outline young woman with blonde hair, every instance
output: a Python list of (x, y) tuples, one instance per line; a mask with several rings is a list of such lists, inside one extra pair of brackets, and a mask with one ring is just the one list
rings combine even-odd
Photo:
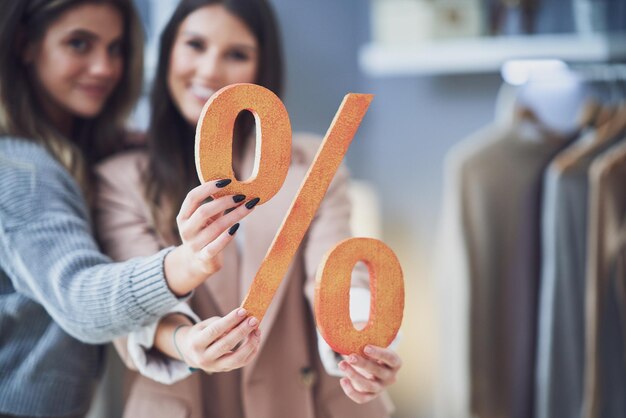
[[(91, 167), (122, 144), (125, 120), (141, 88), (142, 31), (130, 0), (0, 0), (0, 32), (0, 416), (72, 417), (85, 415), (103, 365), (102, 346), (88, 344), (104, 343), (156, 320), (186, 298), (188, 293), (221, 267), (220, 251), (233, 237), (227, 230), (250, 211), (244, 207), (233, 211), (230, 219), (205, 226), (209, 218), (195, 209), (220, 186), (215, 181), (193, 190), (185, 197), (178, 219), (179, 228), (188, 232), (181, 244), (119, 264), (100, 253), (92, 234), (88, 196), (92, 196)], [(219, 237), (208, 240), (206, 230)]]

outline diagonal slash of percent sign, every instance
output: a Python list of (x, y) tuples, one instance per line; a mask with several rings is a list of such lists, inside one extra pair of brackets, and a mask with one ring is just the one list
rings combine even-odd
[[(196, 165), (201, 182), (223, 178), (235, 179), (231, 184), (217, 193), (215, 197), (234, 193), (261, 197), (261, 203), (267, 202), (281, 187), (287, 173), (291, 152), (291, 131), (288, 114), (281, 100), (269, 90), (255, 84), (234, 84), (226, 87), (215, 93), (205, 105), (196, 132)], [(325, 255), (317, 272), (315, 294), (315, 312), (317, 325), (324, 338), (335, 351), (342, 353), (362, 352), (363, 347), (370, 342), (385, 347), (392, 341), (400, 327), (404, 303), (404, 286), (400, 264), (392, 250), (380, 241), (366, 238), (352, 238), (339, 243)], [(337, 171), (374, 96), (366, 94), (348, 94), (344, 98), (310, 167), (260, 267), (242, 304), (252, 316), (262, 319), (277, 290)], [(254, 169), (250, 180), (237, 181), (232, 168), (232, 139), (236, 119), (241, 110), (249, 110), (255, 117), (257, 128), (257, 150)], [(351, 321), (349, 310), (350, 275), (357, 261), (364, 261), (369, 270), (372, 294), (368, 324), (361, 330), (356, 330)]]
[(341, 104), (295, 198), (254, 279), (242, 306), (259, 319), (263, 317), (271, 301), (262, 295), (274, 295), (282, 280), (294, 255), (304, 236), (334, 176), (340, 165), (373, 97), (366, 94), (348, 94)]

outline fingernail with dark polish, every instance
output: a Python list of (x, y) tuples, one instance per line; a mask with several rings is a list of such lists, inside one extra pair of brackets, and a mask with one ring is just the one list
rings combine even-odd
[(236, 203), (238, 203), (244, 200), (245, 200), (246, 196), (241, 194), (239, 194), (234, 196), (233, 197), (233, 201)]
[(260, 198), (257, 197), (249, 201), (245, 204), (245, 206), (247, 209), (251, 209), (259, 203), (260, 199)]
[(221, 188), (225, 187), (231, 183), (233, 181), (230, 179), (224, 179), (217, 181), (215, 184), (216, 187)]
[(241, 224), (237, 223), (230, 227), (230, 230), (229, 228), (228, 232), (231, 236), (235, 234), (238, 229), (240, 225)]
[(236, 209), (236, 207), (231, 207), (233, 208), (230, 208), (224, 211), (223, 214), (226, 215)]

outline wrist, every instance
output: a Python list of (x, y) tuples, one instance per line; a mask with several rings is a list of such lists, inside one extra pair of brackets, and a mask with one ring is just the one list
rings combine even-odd
[(185, 255), (183, 247), (178, 246), (166, 255), (164, 262), (164, 271), (166, 282), (170, 290), (174, 294), (178, 297), (183, 297), (187, 295), (196, 287), (192, 285), (193, 280), (189, 280), (192, 276), (188, 270), (191, 263)]
[(193, 372), (197, 371), (198, 369), (192, 366), (189, 362), (187, 358), (184, 354), (184, 347), (187, 347), (183, 342), (185, 339), (187, 334), (191, 328), (191, 325), (187, 324), (179, 324), (175, 329), (172, 335), (173, 345), (177, 353), (180, 360), (185, 363), (190, 371)]

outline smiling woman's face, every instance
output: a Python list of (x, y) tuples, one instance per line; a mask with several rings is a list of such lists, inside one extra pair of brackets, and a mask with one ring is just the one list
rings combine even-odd
[(259, 46), (257, 40), (242, 20), (232, 14), (221, 5), (217, 4), (199, 8), (187, 16), (180, 26), (174, 42), (169, 64), (167, 81), (169, 91), (175, 104), (187, 122), (195, 126), (199, 119), (203, 106), (214, 92), (225, 86), (236, 83), (255, 83), (257, 75)]
[(98, 115), (120, 80), (123, 70), (123, 53), (122, 49), (123, 23), (121, 15), (117, 9), (107, 4), (83, 4), (67, 11), (49, 26), (41, 40), (27, 47), (24, 55), (26, 63), (30, 65), (34, 73), (37, 89), (45, 111), (59, 129), (63, 129), (63, 125), (76, 116), (90, 118)]

